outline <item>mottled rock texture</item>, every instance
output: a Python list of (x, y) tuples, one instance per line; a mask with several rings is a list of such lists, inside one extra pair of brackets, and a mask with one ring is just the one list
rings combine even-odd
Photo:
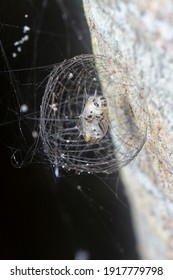
[(117, 63), (120, 63), (121, 71), (137, 82), (139, 94), (135, 102), (131, 104), (133, 110), (137, 110), (138, 104), (145, 104), (147, 108), (147, 116), (146, 120), (147, 130), (147, 136), (145, 144), (137, 157), (126, 167), (121, 170), (121, 174), (131, 206), (138, 247), (141, 258), (152, 259), (173, 259), (173, 4), (171, 0), (144, 0), (140, 1), (134, 0), (83, 0), (86, 16), (92, 37), (93, 51), (96, 54), (103, 54), (109, 57)]

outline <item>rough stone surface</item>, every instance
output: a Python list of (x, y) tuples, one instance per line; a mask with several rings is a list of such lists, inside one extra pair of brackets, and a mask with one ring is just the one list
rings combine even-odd
[(140, 94), (143, 98), (143, 102), (147, 104), (148, 123), (147, 140), (142, 150), (134, 161), (121, 171), (121, 173), (132, 208), (133, 220), (137, 238), (138, 248), (141, 258), (152, 259), (173, 259), (173, 27), (173, 4), (171, 0), (145, 0), (140, 1), (134, 0), (83, 0), (86, 16), (91, 33), (94, 54), (103, 54), (114, 59), (129, 68), (132, 76), (137, 81)]

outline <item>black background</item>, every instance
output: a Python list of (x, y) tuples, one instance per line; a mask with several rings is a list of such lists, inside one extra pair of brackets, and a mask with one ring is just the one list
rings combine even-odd
[[(15, 88), (20, 99), (29, 91), (29, 82), (33, 85), (31, 89), (33, 90), (37, 80), (42, 81), (49, 71), (27, 71), (23, 69), (31, 67), (35, 69), (40, 66), (46, 66), (83, 53), (91, 53), (90, 37), (84, 16), (81, 1), (46, 1), (48, 0), (32, 1), (23, 0), (17, 1), (5, 0), (0, 2), (0, 39), (2, 43), (1, 50), (0, 72), (1, 102), (1, 144), (0, 152), (1, 156), (0, 203), (1, 207), (0, 226), (0, 259), (72, 259), (77, 258), (79, 252), (83, 250), (89, 259), (138, 259), (135, 247), (135, 242), (131, 224), (130, 209), (124, 193), (124, 188), (117, 180), (118, 175), (104, 176), (85, 175), (77, 176), (69, 173), (55, 180), (52, 170), (48, 166), (39, 164), (32, 164), (20, 169), (13, 168), (10, 159), (12, 150), (7, 147), (16, 141), (16, 135), (15, 126), (5, 124), (4, 117), (12, 104), (16, 102), (13, 97)], [(22, 46), (22, 52), (14, 59), (11, 54), (16, 51), (13, 43), (21, 38), (23, 25), (29, 25), (31, 29), (29, 41)], [(12, 76), (4, 70), (22, 69), (18, 71), (12, 71)], [(25, 13), (29, 15), (28, 19), (24, 17)], [(28, 81), (24, 87), (22, 81)], [(64, 19), (66, 12), (68, 17)]]

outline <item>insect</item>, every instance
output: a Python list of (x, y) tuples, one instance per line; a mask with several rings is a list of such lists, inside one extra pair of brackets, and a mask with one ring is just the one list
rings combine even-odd
[(95, 92), (94, 96), (90, 96), (87, 101), (83, 111), (80, 117), (81, 118), (82, 128), (82, 133), (84, 136), (86, 142), (91, 142), (95, 143), (100, 140), (107, 134), (108, 130), (108, 110), (107, 101), (105, 97), (103, 96), (97, 96)]

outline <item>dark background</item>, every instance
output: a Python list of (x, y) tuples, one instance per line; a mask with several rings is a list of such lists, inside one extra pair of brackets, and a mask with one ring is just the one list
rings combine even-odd
[[(138, 259), (135, 247), (135, 242), (131, 224), (130, 209), (121, 183), (117, 180), (118, 174), (96, 176), (92, 175), (81, 175), (65, 174), (56, 180), (50, 167), (45, 164), (31, 164), (19, 169), (14, 168), (11, 163), (12, 147), (24, 147), (25, 143), (20, 134), (19, 127), (13, 120), (18, 112), (19, 103), (31, 96), (35, 103), (39, 103), (34, 94), (38, 85), (49, 74), (49, 68), (42, 67), (45, 70), (38, 71), (39, 66), (47, 66), (82, 53), (91, 53), (90, 36), (83, 12), (81, 1), (68, 0), (64, 1), (49, 0), (32, 1), (22, 0), (18, 1), (4, 0), (0, 2), (0, 38), (1, 42), (0, 73), (0, 82), (1, 94), (0, 103), (1, 107), (0, 144), (1, 163), (0, 194), (0, 259), (71, 259), (78, 258), (101, 259)], [(29, 33), (29, 41), (22, 45), (21, 53), (17, 52), (13, 43), (21, 39), (24, 25), (28, 25), (31, 29)], [(12, 57), (13, 52), (17, 53), (17, 57)], [(39, 91), (43, 94), (44, 90), (42, 86)], [(28, 18), (23, 17), (28, 13)], [(28, 129), (31, 124), (27, 124)]]

